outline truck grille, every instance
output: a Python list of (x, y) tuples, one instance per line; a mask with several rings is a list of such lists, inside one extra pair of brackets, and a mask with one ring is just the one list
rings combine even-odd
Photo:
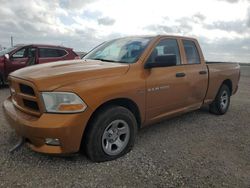
[(10, 88), (12, 99), (13, 104), (20, 110), (24, 112), (32, 115), (39, 116), (41, 115), (42, 107), (40, 103), (40, 97), (39, 93), (37, 93), (33, 84), (27, 81), (11, 77), (10, 78)]

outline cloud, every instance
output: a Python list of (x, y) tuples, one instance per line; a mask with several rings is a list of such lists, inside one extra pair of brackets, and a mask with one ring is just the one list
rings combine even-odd
[(157, 25), (152, 25), (154, 24), (150, 25), (149, 25), (143, 28), (146, 30), (154, 32), (163, 33), (163, 34), (170, 33), (168, 34), (174, 33), (174, 29), (175, 28), (164, 25), (159, 25), (161, 24)]
[(215, 23), (205, 25), (206, 28), (210, 30), (217, 29), (229, 32), (235, 32), (241, 34), (247, 32), (248, 28), (246, 27), (247, 25), (246, 21), (244, 20), (245, 21), (239, 20), (235, 21), (229, 21), (227, 22), (223, 21), (213, 22)]
[(237, 3), (241, 0), (217, 0), (220, 1), (224, 1), (230, 3)]
[(205, 21), (206, 17), (206, 16), (200, 13), (197, 13), (193, 15), (193, 17), (194, 21), (198, 22), (202, 22)]
[(249, 27), (250, 29), (250, 7), (248, 8), (247, 19), (247, 27)]
[(87, 19), (97, 19), (97, 18), (102, 16), (102, 12), (100, 11), (94, 11), (88, 10), (84, 10), (83, 14), (82, 12), (82, 17), (86, 18)]
[(152, 24), (145, 27), (144, 28), (144, 29), (154, 33), (157, 34), (173, 34), (177, 35), (180, 34), (185, 35), (191, 32), (193, 28), (192, 23), (194, 22), (191, 18), (185, 17), (179, 18), (181, 19), (176, 19), (173, 21), (166, 17), (163, 22), (164, 23), (158, 24)]
[(216, 0), (218, 1), (222, 1), (234, 4), (241, 2), (239, 1), (246, 2), (250, 2), (250, 0)]
[(60, 6), (63, 8), (65, 8), (69, 10), (74, 10), (81, 9), (86, 5), (90, 3), (92, 3), (96, 0), (60, 0)]
[(110, 26), (114, 24), (115, 23), (115, 19), (108, 17), (102, 17), (104, 18), (99, 18), (98, 20), (98, 24), (103, 25)]
[(178, 19), (176, 21), (178, 24), (177, 28), (179, 28), (178, 31), (185, 34), (186, 33), (190, 33), (192, 30), (193, 29), (192, 24), (194, 21), (191, 19), (187, 17), (182, 17), (184, 18)]
[[(94, 35), (95, 35), (94, 29), (89, 29), (86, 27), (82, 28), (81, 25), (74, 25), (74, 20), (71, 18), (69, 18), (70, 14), (67, 10), (62, 8), (60, 2), (57, 0), (52, 0), (48, 1), (42, 0), (35, 0), (31, 1), (27, 0), (23, 0), (20, 4), (18, 0), (11, 1), (5, 1), (1, 3), (0, 11), (0, 15), (1, 19), (0, 26), (1, 33), (0, 34), (0, 43), (4, 46), (8, 46), (10, 36), (14, 37), (14, 44), (23, 43), (45, 43), (59, 45), (63, 44), (67, 46), (76, 48), (80, 50), (88, 51), (88, 49), (100, 42)], [(79, 28), (83, 29), (82, 33), (79, 32)], [(72, 7), (68, 3), (68, 8)], [(86, 4), (87, 2), (82, 3)]]
[(250, 62), (250, 52), (249, 54), (250, 45), (249, 40), (250, 42), (250, 37), (243, 39), (232, 39), (222, 38), (212, 42), (213, 43), (209, 43), (206, 38), (200, 38), (200, 43), (204, 53), (207, 60), (212, 61), (221, 61), (242, 62)]
[[(110, 39), (128, 35), (167, 34), (184, 35), (199, 38), (202, 44), (207, 58), (212, 59), (217, 57), (225, 60), (232, 59), (246, 60), (249, 56), (246, 49), (250, 49), (249, 43), (250, 35), (250, 0), (207, 0), (203, 1), (193, 0), (186, 1), (180, 0), (171, 1), (171, 3), (163, 0), (146, 1), (140, 0), (71, 0), (22, 0), (2, 0), (0, 8), (0, 45), (8, 47), (10, 44), (10, 36), (14, 36), (14, 43), (45, 43), (72, 47), (78, 51), (88, 51), (96, 45), (102, 42)], [(143, 1), (143, 9), (137, 10)], [(219, 52), (221, 55), (211, 55)], [(227, 54), (228, 53), (232, 54), (232, 57)], [(196, 5), (191, 7), (192, 3)]]

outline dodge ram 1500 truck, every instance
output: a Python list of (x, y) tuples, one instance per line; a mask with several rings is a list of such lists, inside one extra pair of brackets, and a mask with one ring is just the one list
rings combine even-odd
[(90, 159), (98, 162), (116, 159), (131, 150), (134, 143), (137, 130), (142, 127), (183, 113), (198, 109), (202, 106), (208, 104), (212, 113), (221, 115), (227, 112), (230, 102), (230, 97), (236, 93), (240, 76), (240, 68), (238, 64), (224, 63), (216, 63), (206, 64), (197, 40), (185, 37), (169, 36), (137, 36), (116, 39), (102, 44), (90, 52), (81, 60), (74, 60), (63, 62), (58, 62), (29, 67), (11, 73), (9, 79), (11, 95), (3, 104), (9, 124), (14, 128), (19, 136), (24, 138), (29, 147), (35, 151), (50, 154), (59, 154), (72, 153), (84, 150)]

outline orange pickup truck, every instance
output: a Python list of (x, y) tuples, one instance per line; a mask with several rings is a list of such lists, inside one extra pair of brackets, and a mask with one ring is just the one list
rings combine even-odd
[(116, 159), (131, 150), (134, 143), (137, 130), (142, 127), (183, 113), (198, 109), (202, 106), (208, 104), (212, 113), (222, 115), (228, 110), (231, 96), (236, 93), (240, 76), (240, 65), (231, 63), (206, 63), (197, 40), (185, 37), (169, 36), (138, 36), (115, 39), (104, 43), (92, 50), (81, 60), (73, 60), (33, 66), (16, 71), (10, 74), (9, 78), (11, 95), (3, 104), (8, 122), (24, 140), (32, 150), (43, 153), (60, 154), (73, 153), (83, 149), (92, 161), (104, 161)]

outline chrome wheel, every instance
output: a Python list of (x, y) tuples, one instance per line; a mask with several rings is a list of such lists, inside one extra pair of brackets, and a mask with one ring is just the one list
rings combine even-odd
[(227, 92), (227, 91), (224, 90), (222, 93), (221, 97), (220, 98), (220, 105), (223, 110), (225, 110), (227, 108), (229, 101), (229, 96)]
[(102, 138), (102, 147), (104, 152), (109, 155), (117, 155), (122, 152), (127, 145), (129, 141), (130, 136), (130, 132), (129, 125), (123, 120), (114, 120), (108, 125), (104, 131)]

